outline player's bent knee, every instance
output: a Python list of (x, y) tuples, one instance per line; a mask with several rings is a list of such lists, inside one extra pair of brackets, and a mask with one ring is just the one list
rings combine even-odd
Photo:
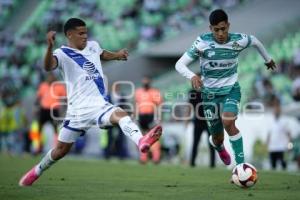
[(223, 127), (224, 125), (225, 130), (229, 129), (235, 126), (235, 120), (232, 120), (222, 119)]
[(128, 116), (128, 113), (124, 111), (124, 110), (120, 108), (121, 109), (118, 109), (114, 112), (117, 112), (117, 116), (121, 118), (126, 117), (124, 116)]
[(128, 113), (123, 110), (124, 109), (119, 108), (115, 110), (110, 117), (110, 122), (113, 124), (117, 124), (121, 118), (128, 116)]
[(238, 133), (239, 131), (236, 126), (235, 124), (235, 120), (222, 120), (224, 128), (225, 128), (226, 132), (230, 135)]

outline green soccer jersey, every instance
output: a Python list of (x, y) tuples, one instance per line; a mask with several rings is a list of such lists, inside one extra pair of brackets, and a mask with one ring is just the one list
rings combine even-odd
[(199, 36), (190, 49), (186, 52), (191, 58), (196, 59), (200, 58), (200, 70), (202, 78), (203, 83), (202, 92), (207, 93), (213, 93), (217, 95), (223, 95), (228, 94), (234, 85), (238, 85), (238, 76), (237, 72), (238, 62), (238, 56), (240, 52), (251, 45), (253, 36), (248, 35), (240, 33), (229, 33), (228, 39), (227, 43), (220, 44), (215, 41), (212, 33), (207, 33)]

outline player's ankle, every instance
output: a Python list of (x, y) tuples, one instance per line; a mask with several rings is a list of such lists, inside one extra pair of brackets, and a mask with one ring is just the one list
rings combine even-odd
[(36, 165), (34, 169), (36, 174), (39, 176), (42, 174), (42, 171), (39, 165), (40, 164)]

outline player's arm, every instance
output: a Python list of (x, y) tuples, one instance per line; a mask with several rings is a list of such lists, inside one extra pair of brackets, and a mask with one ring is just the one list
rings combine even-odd
[(44, 68), (46, 71), (50, 71), (55, 69), (56, 68), (58, 63), (57, 64), (57, 60), (53, 55), (53, 49), (55, 38), (56, 31), (49, 31), (47, 34), (47, 43), (48, 45), (44, 60)]
[(187, 67), (195, 60), (195, 59), (189, 56), (188, 53), (185, 53), (176, 63), (175, 68), (182, 76), (190, 80), (191, 80), (192, 87), (195, 89), (199, 89), (202, 85), (202, 82), (200, 77), (198, 76)]
[(103, 50), (100, 56), (101, 60), (107, 60), (105, 61), (116, 60), (127, 60), (129, 53), (128, 55), (128, 50), (126, 49), (122, 49), (116, 52), (112, 52), (107, 50)]
[(250, 37), (251, 41), (251, 45), (255, 47), (264, 60), (265, 62), (266, 67), (267, 65), (267, 69), (269, 69), (274, 70), (276, 67), (276, 65), (273, 59), (272, 59), (263, 45), (255, 36), (251, 35)]
[(199, 36), (188, 51), (186, 51), (182, 57), (178, 60), (175, 66), (175, 69), (183, 76), (191, 80), (192, 87), (195, 89), (199, 89), (202, 85), (202, 83), (201, 78), (189, 69), (188, 67), (193, 61), (197, 60), (201, 56), (202, 50), (205, 46), (200, 37)]

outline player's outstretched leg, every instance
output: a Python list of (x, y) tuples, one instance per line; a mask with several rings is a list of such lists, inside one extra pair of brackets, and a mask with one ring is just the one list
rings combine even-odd
[(233, 149), (235, 158), (236, 164), (244, 163), (244, 157), (243, 144), (243, 140), (242, 136), (240, 132), (235, 125), (235, 117), (233, 113), (223, 113), (226, 114), (227, 118), (222, 120), (223, 122), (224, 127), (229, 136), (229, 140)]
[(155, 142), (159, 140), (159, 139), (162, 134), (162, 126), (158, 125), (152, 128), (148, 133), (143, 136), (138, 126), (132, 120), (128, 115), (126, 112), (121, 109), (118, 109), (112, 113), (110, 117), (110, 122), (113, 124), (118, 124), (120, 127), (123, 133), (133, 141), (138, 147), (141, 152), (144, 153), (148, 152), (150, 148)]
[(232, 148), (234, 152), (236, 164), (244, 163), (245, 162), (244, 159), (243, 143), (243, 139), (241, 133), (239, 133), (233, 136), (229, 136), (229, 138)]
[(231, 163), (231, 158), (229, 154), (223, 144), (223, 140), (221, 143), (220, 141), (220, 145), (216, 145), (213, 140), (212, 136), (210, 134), (209, 139), (209, 141), (211, 145), (215, 148), (219, 155), (219, 156), (225, 165), (230, 165)]
[(56, 162), (58, 160), (65, 156), (69, 151), (71, 148), (73, 143), (67, 143), (61, 142), (59, 141), (57, 145), (54, 149), (52, 149), (44, 156), (40, 162), (25, 174), (22, 177), (19, 182), (19, 185), (22, 186), (30, 186), (41, 176), (43, 172)]

